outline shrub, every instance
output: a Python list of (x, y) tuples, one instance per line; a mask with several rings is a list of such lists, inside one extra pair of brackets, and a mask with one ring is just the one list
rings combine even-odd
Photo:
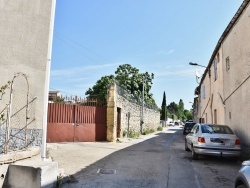
[(123, 130), (123, 134), (122, 132), (123, 137), (127, 136), (127, 131), (125, 130)]
[(162, 131), (163, 129), (163, 127), (162, 126), (158, 126), (157, 129), (157, 131)]
[(155, 130), (153, 129), (148, 129), (144, 130), (145, 131), (141, 134), (145, 135), (155, 132)]
[(140, 134), (140, 133), (135, 132), (134, 130), (130, 130), (129, 133), (129, 138), (138, 138)]

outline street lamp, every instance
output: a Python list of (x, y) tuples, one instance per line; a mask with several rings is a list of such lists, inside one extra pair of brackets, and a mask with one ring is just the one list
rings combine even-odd
[(206, 66), (200, 65), (196, 63), (190, 62), (189, 65), (198, 66), (202, 66), (200, 67), (208, 68)]
[[(195, 66), (199, 66), (207, 69), (207, 67), (196, 63), (190, 62), (189, 61), (189, 65)], [(199, 76), (197, 72), (196, 73), (196, 80), (199, 85), (198, 79), (200, 78), (200, 74)], [(208, 69), (208, 74), (210, 78), (211, 72), (210, 74), (210, 69)]]

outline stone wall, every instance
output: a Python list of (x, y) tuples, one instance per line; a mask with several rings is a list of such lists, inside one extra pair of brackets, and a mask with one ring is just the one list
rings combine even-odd
[[(141, 118), (142, 106), (137, 103), (133, 102), (132, 102), (125, 97), (121, 95), (118, 94), (117, 88), (115, 84), (114, 84), (110, 86), (108, 93), (108, 101), (107, 124), (107, 128), (108, 126), (107, 133), (107, 139), (108, 141), (112, 141), (116, 140), (117, 137), (126, 137), (129, 131), (130, 132), (131, 131), (135, 133), (140, 133), (141, 131)], [(151, 109), (144, 107), (144, 122), (142, 126), (142, 133), (146, 130), (152, 129), (156, 130), (159, 125), (160, 127), (160, 112), (157, 110)], [(117, 130), (117, 127), (119, 121), (120, 123), (120, 130)]]

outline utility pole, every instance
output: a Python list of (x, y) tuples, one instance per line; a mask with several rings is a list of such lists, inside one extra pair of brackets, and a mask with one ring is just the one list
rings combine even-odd
[(143, 79), (142, 82), (143, 80), (142, 94), (142, 107), (141, 120), (141, 135), (143, 131), (144, 117), (144, 76)]
[(166, 105), (165, 107), (165, 116), (164, 114), (165, 120), (165, 127), (167, 125), (166, 120)]

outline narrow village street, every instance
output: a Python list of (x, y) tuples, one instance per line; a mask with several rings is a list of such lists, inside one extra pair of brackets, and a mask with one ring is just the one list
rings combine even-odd
[[(213, 187), (227, 188), (234, 187), (234, 183), (235, 177), (241, 165), (241, 161), (235, 162), (226, 158), (221, 158), (206, 156), (200, 156), (199, 160), (195, 161), (191, 159), (191, 153), (184, 150), (184, 137), (182, 134), (182, 129), (178, 127), (170, 127), (154, 134), (148, 135), (142, 139), (135, 139), (131, 140), (130, 146), (119, 149), (124, 143), (76, 143), (54, 144), (58, 149), (54, 148), (49, 149), (49, 154), (54, 160), (59, 162), (59, 167), (65, 167), (65, 173), (70, 173), (73, 178), (72, 182), (63, 184), (64, 188), (82, 187), (86, 188), (97, 187), (105, 188), (116, 187), (145, 187), (150, 188), (154, 187), (159, 188), (186, 188), (190, 187), (195, 188), (215, 188)], [(64, 144), (64, 151), (59, 149)], [(74, 151), (75, 148), (80, 151)]]

